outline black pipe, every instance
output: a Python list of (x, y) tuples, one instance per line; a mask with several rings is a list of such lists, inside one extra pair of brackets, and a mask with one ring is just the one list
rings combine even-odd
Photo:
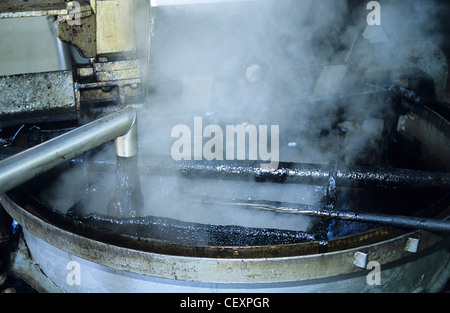
[(319, 208), (309, 205), (274, 201), (246, 200), (215, 200), (204, 199), (200, 200), (193, 200), (204, 203), (241, 206), (246, 208), (271, 211), (271, 212), (289, 214), (301, 214), (315, 217), (339, 219), (342, 220), (348, 220), (356, 222), (374, 223), (399, 227), (441, 232), (450, 232), (450, 221), (436, 219), (396, 215), (358, 212), (332, 210)]
[(246, 165), (242, 164), (212, 164), (192, 162), (185, 162), (176, 166), (182, 174), (187, 177), (220, 178), (230, 178), (253, 179), (257, 181), (265, 181), (285, 183), (320, 185), (328, 184), (330, 177), (334, 176), (335, 182), (337, 187), (360, 187), (383, 188), (391, 189), (394, 188), (409, 188), (407, 189), (436, 187), (443, 188), (450, 188), (450, 174), (446, 173), (424, 172), (406, 169), (371, 168), (359, 167), (339, 167), (324, 165), (309, 164), (287, 163), (280, 164), (279, 169), (270, 171), (261, 169), (259, 163)]
[[(140, 173), (147, 175), (162, 176), (179, 176), (191, 178), (222, 179), (297, 184), (302, 184), (324, 186), (328, 184), (331, 177), (335, 180), (336, 187), (356, 187), (390, 189), (401, 188), (408, 189), (437, 188), (450, 189), (450, 173), (428, 172), (408, 169), (326, 165), (282, 162), (276, 170), (266, 170), (261, 168), (261, 163), (256, 161), (175, 161), (167, 157), (149, 156), (145, 155), (139, 157), (139, 163)], [(92, 160), (92, 168), (102, 170), (115, 170), (115, 161), (109, 160)], [(80, 158), (72, 161), (74, 163), (80, 163), (84, 161)]]

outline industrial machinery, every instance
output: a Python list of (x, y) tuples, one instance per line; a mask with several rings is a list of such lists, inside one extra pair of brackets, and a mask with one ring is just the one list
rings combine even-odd
[(393, 1), (380, 2), (291, 0), (153, 0), (79, 0), (9, 0), (0, 2), (0, 19), (24, 19), (47, 16), (55, 39), (61, 70), (0, 75), (0, 156), (0, 240), (3, 271), (26, 281), (38, 292), (434, 292), (443, 290), (450, 276), (450, 210), (450, 117), (446, 41), (448, 33), (440, 19), (450, 8), (444, 1)]

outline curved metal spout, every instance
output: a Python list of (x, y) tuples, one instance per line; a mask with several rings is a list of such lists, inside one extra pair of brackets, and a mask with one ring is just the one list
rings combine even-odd
[(128, 132), (122, 136), (115, 138), (115, 147), (116, 155), (119, 157), (127, 158), (135, 156), (138, 154), (138, 148), (137, 137), (138, 139), (137, 130), (137, 122), (136, 115)]
[(122, 143), (126, 152), (122, 156), (128, 157), (137, 154), (137, 139), (136, 122), (137, 114), (135, 108), (131, 107), (127, 107), (50, 140), (6, 159), (0, 162), (0, 193), (8, 191), (33, 178), (65, 162), (116, 138), (120, 137), (122, 138), (116, 141), (116, 151), (124, 151), (117, 148), (117, 142), (118, 141)]

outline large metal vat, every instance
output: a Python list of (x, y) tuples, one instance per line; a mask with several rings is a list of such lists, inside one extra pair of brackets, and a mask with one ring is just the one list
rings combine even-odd
[[(450, 274), (449, 260), (450, 260), (448, 235), (419, 230), (411, 231), (388, 227), (376, 228), (349, 236), (332, 239), (328, 242), (328, 252), (320, 252), (319, 242), (299, 243), (269, 246), (232, 246), (225, 247), (203, 246), (184, 246), (158, 240), (135, 238), (121, 234), (110, 233), (71, 221), (62, 215), (55, 215), (33, 206), (33, 201), (27, 203), (25, 195), (19, 193), (21, 206), (4, 193), (1, 197), (1, 204), (12, 217), (24, 228), (25, 240), (33, 258), (45, 274), (61, 291), (76, 292), (291, 292), (426, 292), (439, 291), (447, 281)], [(449, 122), (428, 108), (414, 106), (402, 119), (402, 128), (417, 137), (429, 151), (443, 151), (442, 147), (448, 147)], [(79, 263), (81, 276), (79, 284), (70, 284), (71, 260)], [(439, 219), (448, 216), (449, 203), (439, 199)], [(448, 161), (448, 157), (436, 153), (435, 157)], [(380, 274), (378, 283), (373, 279)]]
[[(55, 185), (72, 165), (81, 168), (83, 178), (115, 172), (114, 163), (95, 163), (90, 154), (67, 160), (128, 132), (140, 136), (139, 157), (158, 163), (152, 153), (161, 152), (170, 162), (148, 168), (145, 162), (139, 165), (139, 176), (156, 176), (153, 187), (163, 190), (167, 177), (155, 172), (171, 168), (184, 179), (187, 171), (179, 171), (177, 160), (168, 155), (172, 141), (170, 128), (200, 115), (212, 123), (277, 124), (284, 126), (282, 156), (287, 162), (303, 162), (305, 156), (322, 164), (333, 164), (334, 152), (345, 164), (359, 159), (348, 150), (335, 151), (336, 147), (350, 137), (366, 140), (360, 127), (349, 131), (354, 123), (376, 123), (368, 130), (376, 133), (380, 124), (381, 145), (371, 145), (375, 155), (393, 153), (389, 158), (391, 168), (413, 165), (414, 170), (448, 174), (450, 170), (450, 117), (445, 99), (448, 69), (445, 54), (436, 46), (419, 38), (409, 41), (397, 33), (389, 42), (374, 28), (367, 27), (366, 8), (353, 1), (330, 2), (298, 1), (162, 1), (141, 1), (145, 23), (130, 23), (131, 1), (119, 0), (126, 8), (122, 10), (112, 1), (83, 1), (83, 31), (72, 32), (69, 11), (63, 8), (57, 21), (61, 39), (74, 44), (88, 64), (76, 64), (73, 71), (63, 71), (55, 76), (74, 95), (61, 117), (39, 107), (25, 106), (12, 118), (3, 117), (3, 127), (18, 126), (22, 123), (52, 123), (47, 132), (58, 137), (66, 124), (77, 127), (111, 111), (121, 115), (119, 108), (131, 104), (137, 111), (138, 131), (112, 126), (108, 118), (100, 120), (108, 131), (104, 138), (96, 138), (98, 129), (83, 126), (89, 131), (75, 147), (67, 141), (63, 156), (56, 145), (49, 144), (52, 158), (38, 158), (46, 171), (56, 165), (53, 159), (69, 161), (37, 178), (32, 150), (28, 150), (28, 163), (4, 162), (3, 181), (18, 188), (0, 193), (0, 204), (23, 229), (22, 249), (13, 256), (12, 272), (26, 280), (39, 291), (61, 292), (439, 292), (450, 278), (450, 232), (423, 229), (426, 223), (413, 228), (379, 224), (344, 224), (343, 234), (290, 243), (260, 244), (216, 244), (175, 241), (150, 235), (143, 236), (101, 227), (66, 209), (62, 210), (45, 201), (42, 191), (51, 183)], [(448, 222), (450, 211), (448, 183), (440, 190), (408, 186), (407, 190), (397, 190), (379, 178), (392, 203), (402, 203), (403, 214)], [(91, 195), (96, 197), (84, 213), (103, 211), (109, 194), (99, 196), (94, 183), (77, 194), (78, 187), (69, 183), (60, 187), (61, 199), (73, 191), (78, 200)], [(91, 38), (111, 39), (121, 24), (97, 12), (119, 12), (129, 32), (133, 27), (144, 30), (136, 47), (127, 32), (121, 33), (121, 40), (96, 41)], [(278, 192), (299, 197), (296, 184), (288, 186), (283, 177), (267, 184), (272, 193), (258, 193), (268, 199)], [(182, 209), (187, 193), (177, 195), (169, 190), (148, 214), (162, 212), (177, 196)], [(48, 74), (2, 77), (4, 87), (17, 79), (37, 81), (36, 89), (29, 89), (30, 98), (42, 90), (40, 80)], [(366, 200), (359, 203), (378, 212), (393, 214), (383, 203)], [(245, 161), (238, 170), (224, 173), (236, 181), (246, 177)], [(10, 88), (4, 104), (23, 97), (20, 87)], [(181, 224), (192, 212), (185, 208), (182, 214), (172, 216)], [(325, 150), (323, 158), (315, 158), (313, 148)], [(118, 139), (122, 152), (128, 152), (130, 147)], [(192, 191), (200, 180), (186, 182)], [(426, 196), (425, 204), (413, 203), (422, 195)], [(137, 47), (137, 55), (120, 54)], [(214, 175), (201, 186), (223, 177)], [(210, 226), (207, 221), (200, 219), (196, 225)], [(313, 223), (329, 222), (333, 219), (316, 219)], [(28, 14), (55, 14), (44, 10)], [(127, 157), (136, 157), (135, 145)], [(112, 218), (103, 224), (115, 224), (118, 219)], [(17, 182), (10, 179), (21, 169)], [(77, 36), (89, 34), (78, 43)], [(355, 24), (346, 22), (356, 15)], [(39, 132), (38, 144), (45, 141)], [(255, 179), (253, 188), (262, 182)], [(369, 162), (376, 168), (379, 162)], [(10, 14), (21, 16), (19, 11)]]

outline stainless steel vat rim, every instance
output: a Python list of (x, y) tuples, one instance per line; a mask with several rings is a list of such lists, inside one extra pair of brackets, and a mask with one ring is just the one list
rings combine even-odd
[[(153, 277), (192, 282), (215, 283), (283, 283), (316, 279), (360, 272), (366, 270), (366, 265), (371, 261), (375, 261), (382, 265), (400, 260), (413, 254), (407, 250), (409, 238), (419, 239), (420, 243), (415, 253), (419, 253), (443, 241), (445, 237), (422, 231), (408, 233), (377, 243), (350, 249), (320, 254), (273, 258), (240, 258), (226, 259), (168, 255), (136, 250), (117, 246), (87, 238), (67, 231), (41, 220), (11, 200), (6, 194), (1, 194), (0, 202), (8, 213), (29, 232), (61, 250), (84, 259), (116, 269)], [(365, 257), (362, 265), (355, 261), (361, 259), (361, 255)]]

